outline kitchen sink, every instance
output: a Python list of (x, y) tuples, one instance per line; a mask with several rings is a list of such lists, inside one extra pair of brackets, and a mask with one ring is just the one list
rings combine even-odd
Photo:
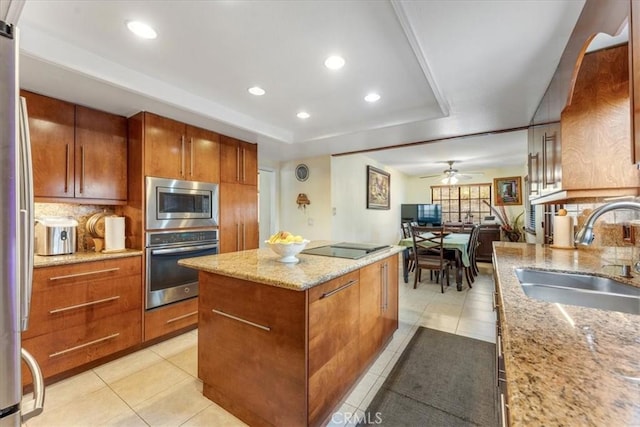
[(534, 269), (518, 268), (515, 272), (525, 294), (530, 297), (544, 301), (558, 303), (588, 307), (634, 314), (640, 314), (640, 288), (617, 281), (613, 279), (589, 275), (539, 270)]

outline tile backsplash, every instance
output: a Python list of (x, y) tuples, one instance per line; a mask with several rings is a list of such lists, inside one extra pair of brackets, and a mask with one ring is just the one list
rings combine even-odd
[(111, 214), (115, 214), (113, 206), (87, 205), (56, 203), (35, 203), (35, 217), (54, 216), (70, 217), (78, 221), (78, 226), (76, 231), (77, 241), (77, 251), (82, 252), (93, 250), (93, 241), (90, 235), (86, 230), (86, 222), (93, 214), (103, 212)]

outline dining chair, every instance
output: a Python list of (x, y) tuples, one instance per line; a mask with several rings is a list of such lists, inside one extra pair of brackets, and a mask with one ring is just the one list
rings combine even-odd
[(444, 293), (444, 281), (446, 276), (447, 286), (449, 286), (449, 270), (452, 262), (444, 257), (444, 252), (443, 239), (448, 233), (442, 228), (435, 230), (426, 227), (414, 226), (411, 230), (415, 261), (414, 284), (414, 289), (417, 289), (417, 284), (421, 279), (421, 273), (424, 268), (436, 273), (436, 283), (440, 281), (441, 292)]
[[(407, 271), (412, 272), (415, 268), (415, 260), (413, 247), (409, 247), (407, 250), (407, 257), (408, 261), (407, 266)], [(408, 222), (402, 222), (401, 227), (403, 239), (411, 238), (411, 224)]]
[(480, 228), (479, 224), (474, 224), (471, 230), (470, 235), (469, 242), (467, 248), (467, 253), (469, 260), (470, 265), (467, 267), (465, 267), (465, 274), (467, 283), (471, 289), (474, 281), (474, 277), (478, 275), (477, 264), (476, 266), (475, 257), (478, 244), (478, 239)]

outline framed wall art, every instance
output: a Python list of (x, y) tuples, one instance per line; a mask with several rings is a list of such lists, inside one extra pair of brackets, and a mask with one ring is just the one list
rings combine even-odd
[(380, 169), (371, 166), (367, 166), (367, 209), (390, 209), (390, 174)]
[(520, 176), (514, 176), (516, 177), (494, 178), (494, 192), (495, 198), (494, 205), (498, 206), (503, 205), (522, 205), (522, 185)]

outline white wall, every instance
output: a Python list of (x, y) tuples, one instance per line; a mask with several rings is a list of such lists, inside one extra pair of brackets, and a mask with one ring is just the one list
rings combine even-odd
[[(280, 165), (279, 208), (279, 229), (288, 231), (292, 233), (301, 235), (309, 240), (330, 240), (332, 235), (331, 196), (331, 159), (329, 155), (320, 157), (308, 158), (285, 162)], [(307, 180), (302, 182), (298, 181), (295, 176), (295, 167), (302, 162), (309, 167), (309, 176)], [(301, 210), (295, 203), (299, 193), (306, 193), (311, 203)]]
[[(332, 240), (396, 244), (400, 236), (400, 205), (406, 202), (407, 177), (396, 170), (388, 167), (360, 154), (332, 157), (332, 183), (331, 188), (335, 213), (333, 220)], [(366, 192), (367, 188), (367, 164), (390, 173), (390, 210), (367, 209)]]

